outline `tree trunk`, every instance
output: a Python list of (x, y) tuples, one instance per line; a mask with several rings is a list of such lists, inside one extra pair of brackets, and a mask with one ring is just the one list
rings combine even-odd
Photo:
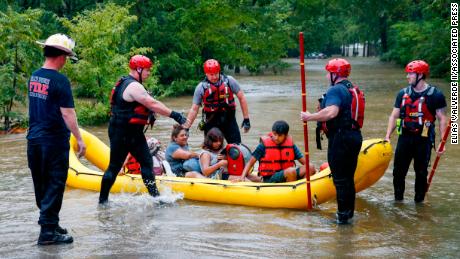
[(381, 43), (382, 53), (386, 53), (388, 51), (387, 34), (387, 16), (385, 12), (384, 13), (381, 17), (380, 15), (379, 23), (380, 21), (380, 37)]
[(364, 41), (363, 44), (363, 48), (362, 57), (366, 57), (366, 47), (367, 41)]

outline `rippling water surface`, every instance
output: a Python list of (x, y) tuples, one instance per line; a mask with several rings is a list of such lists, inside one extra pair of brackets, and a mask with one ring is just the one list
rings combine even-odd
[[(364, 257), (443, 257), (458, 258), (460, 238), (459, 170), (458, 163), (460, 148), (455, 145), (447, 145), (447, 153), (442, 158), (425, 203), (417, 206), (412, 202), (414, 175), (411, 167), (406, 184), (406, 200), (402, 203), (393, 203), (392, 162), (384, 177), (373, 186), (357, 195), (356, 214), (352, 225), (338, 226), (333, 223), (336, 206), (335, 201), (322, 204), (311, 212), (291, 210), (257, 208), (206, 203), (183, 200), (181, 194), (163, 192), (160, 198), (166, 205), (146, 195), (114, 194), (110, 196), (111, 204), (106, 208), (97, 207), (98, 193), (82, 190), (67, 188), (60, 216), (62, 225), (69, 229), (75, 240), (71, 245), (40, 247), (36, 245), (39, 229), (37, 224), (38, 210), (35, 205), (32, 181), (27, 165), (25, 150), (25, 135), (0, 136), (0, 174), (0, 258), (62, 257), (66, 258), (105, 257), (114, 255), (131, 258), (213, 258), (217, 257), (244, 258)], [(252, 129), (248, 134), (243, 134), (243, 141), (253, 149), (257, 144), (259, 137), (269, 131), (274, 120), (284, 119), (289, 122), (294, 139), (299, 146), (303, 147), (303, 131), (299, 116), (301, 107), (299, 75), (296, 60), (290, 60), (294, 67), (281, 75), (236, 76), (246, 94), (249, 104)], [(391, 112), (396, 92), (406, 84), (403, 69), (374, 59), (350, 59), (353, 67), (351, 79), (365, 91), (367, 100), (364, 138), (382, 138), (385, 134), (388, 116)], [(327, 84), (323, 69), (325, 60), (307, 60), (308, 108), (313, 111), (316, 106), (316, 100), (325, 90)], [(153, 130), (148, 133), (160, 139), (164, 145), (168, 143), (172, 121), (166, 118), (160, 118)], [(316, 150), (314, 140), (314, 124), (309, 123), (311, 161), (318, 166), (326, 159), (325, 151)], [(164, 100), (168, 106), (180, 111), (187, 111), (191, 103), (191, 96)], [(108, 144), (107, 130), (105, 126), (86, 128)], [(197, 148), (203, 139), (201, 133), (194, 128), (190, 141), (192, 147)], [(447, 83), (440, 80), (430, 80), (442, 89), (446, 96), (451, 96)], [(238, 110), (238, 121), (243, 120)], [(396, 141), (395, 135), (392, 140), (395, 147)]]

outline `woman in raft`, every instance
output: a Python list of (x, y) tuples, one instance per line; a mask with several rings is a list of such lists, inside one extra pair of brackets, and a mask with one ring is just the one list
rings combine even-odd
[(187, 130), (177, 123), (173, 128), (171, 135), (171, 141), (166, 149), (165, 155), (166, 159), (170, 166), (172, 171), (176, 176), (180, 177), (201, 178), (199, 162), (198, 161), (199, 154), (190, 150), (188, 144), (188, 140), (189, 134)]

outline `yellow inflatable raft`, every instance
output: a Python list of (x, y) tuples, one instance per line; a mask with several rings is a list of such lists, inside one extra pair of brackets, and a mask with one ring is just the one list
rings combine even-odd
[[(177, 192), (183, 193), (185, 199), (210, 202), (261, 207), (307, 209), (306, 184), (305, 178), (294, 182), (273, 184), (244, 182), (234, 183), (228, 181), (207, 179), (186, 178), (159, 176), (155, 179), (161, 191), (166, 186)], [(380, 139), (364, 140), (361, 150), (355, 175), (355, 184), (357, 192), (365, 189), (377, 182), (383, 175), (388, 166), (392, 156), (391, 144)], [(96, 191), (100, 190), (102, 171), (90, 169), (82, 164), (76, 156), (74, 151), (77, 147), (75, 138), (71, 136), (71, 145), (67, 185), (71, 187)], [(313, 203), (318, 204), (334, 199), (336, 194), (329, 168), (327, 168), (311, 177), (311, 191)], [(109, 148), (95, 136), (81, 129), (82, 136), (87, 147), (86, 159), (101, 170), (105, 170), (109, 163)], [(110, 192), (147, 192), (140, 175), (133, 175), (118, 176)]]

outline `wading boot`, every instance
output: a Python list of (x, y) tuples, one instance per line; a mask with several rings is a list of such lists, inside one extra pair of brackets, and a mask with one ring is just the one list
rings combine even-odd
[[(57, 231), (57, 227), (50, 227), (42, 226), (42, 227), (37, 243), (39, 245), (46, 245), (61, 244), (65, 244), (72, 243), (73, 241), (73, 237), (67, 234), (62, 234)], [(61, 228), (61, 232), (63, 230), (67, 230)]]
[(425, 193), (421, 194), (420, 193), (416, 193), (414, 199), (415, 203), (423, 203), (425, 197)]
[(58, 225), (55, 230), (55, 232), (56, 232), (60, 234), (68, 234), (68, 233), (67, 229), (63, 228), (59, 225)]
[(337, 212), (336, 215), (336, 223), (340, 225), (342, 225), (349, 224), (348, 219), (349, 221), (349, 212)]
[(144, 179), (144, 183), (147, 188), (150, 195), (154, 197), (156, 197), (160, 196), (159, 190), (158, 189), (154, 180), (153, 181), (145, 180)]

